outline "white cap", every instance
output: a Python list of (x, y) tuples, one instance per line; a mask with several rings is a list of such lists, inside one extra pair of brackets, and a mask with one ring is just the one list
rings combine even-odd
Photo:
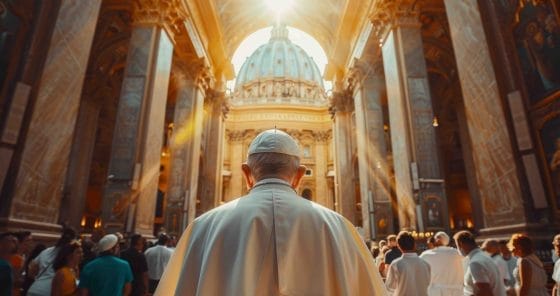
[(103, 252), (109, 250), (115, 246), (119, 240), (117, 236), (113, 234), (108, 234), (101, 238), (97, 245), (98, 249), (99, 252)]
[(277, 153), (300, 157), (300, 150), (295, 140), (290, 136), (286, 133), (280, 130), (275, 129), (271, 129), (262, 132), (258, 135), (254, 139), (249, 146), (248, 155), (259, 153)]
[(450, 239), (448, 235), (444, 232), (442, 231), (435, 233), (434, 238), (435, 240), (440, 242), (443, 246), (447, 246), (449, 243)]

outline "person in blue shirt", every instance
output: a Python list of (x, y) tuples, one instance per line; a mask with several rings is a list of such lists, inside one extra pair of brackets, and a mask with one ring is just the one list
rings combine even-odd
[(16, 251), (17, 247), (17, 240), (15, 236), (11, 233), (2, 233), (0, 236), (0, 295), (4, 295), (8, 296), (12, 295), (13, 275), (12, 276), (13, 271), (9, 261), (10, 256)]
[(99, 256), (85, 266), (80, 276), (79, 289), (80, 295), (84, 296), (88, 295), (97, 296), (95, 295), (112, 296), (129, 295), (131, 291), (131, 285), (133, 278), (131, 268), (128, 262), (117, 257), (120, 252), (117, 235), (110, 234), (103, 237), (98, 244)]

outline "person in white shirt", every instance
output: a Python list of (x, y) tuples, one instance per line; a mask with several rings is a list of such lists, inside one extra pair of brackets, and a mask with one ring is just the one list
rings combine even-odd
[(460, 254), (467, 258), (464, 282), (464, 295), (485, 295), (502, 296), (506, 295), (505, 287), (498, 268), (491, 258), (478, 248), (473, 234), (468, 231), (460, 231), (453, 236)]
[(149, 292), (154, 293), (166, 267), (174, 251), (166, 246), (169, 240), (169, 236), (164, 233), (160, 233), (158, 237), (158, 241), (156, 245), (148, 249), (144, 252), (148, 268), (149, 286)]
[(430, 265), (416, 254), (415, 240), (409, 232), (405, 231), (401, 231), (397, 237), (397, 245), (402, 253), (401, 257), (396, 259), (389, 265), (386, 282), (387, 289), (392, 292), (396, 296), (402, 295), (405, 296), (409, 295), (426, 296), (430, 282)]
[[(552, 278), (554, 280), (555, 284), (553, 288), (553, 292), (552, 295), (555, 296), (560, 296), (560, 260), (557, 260), (554, 265), (553, 273)], [(554, 247), (555, 252), (557, 256), (560, 256), (560, 234), (557, 234), (553, 239), (552, 243)]]
[(428, 289), (428, 295), (433, 296), (459, 296), (463, 295), (463, 281), (464, 277), (463, 258), (456, 249), (448, 246), (450, 239), (448, 235), (444, 232), (439, 232), (434, 235), (434, 248), (423, 252), (419, 257), (423, 259), (431, 266), (431, 278), (430, 285)]
[(485, 251), (492, 259), (497, 265), (500, 272), (501, 277), (503, 280), (505, 286), (511, 279), (508, 270), (508, 264), (503, 258), (500, 253), (498, 241), (491, 239), (487, 239), (482, 243), (481, 249)]
[(507, 242), (502, 241), (498, 244), (500, 244), (500, 252), (508, 267), (508, 272), (510, 279), (506, 284), (506, 290), (508, 295), (515, 296), (516, 294), (514, 287), (515, 285), (515, 281), (513, 277), (513, 272), (517, 265), (517, 262), (518, 258), (514, 256), (513, 256), (511, 252), (507, 246)]

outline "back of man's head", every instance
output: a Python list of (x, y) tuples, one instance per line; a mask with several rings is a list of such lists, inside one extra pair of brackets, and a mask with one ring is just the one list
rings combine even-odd
[(143, 238), (141, 234), (133, 234), (130, 238), (130, 247), (132, 248), (139, 249), (143, 248), (143, 242), (144, 244)]
[(445, 232), (441, 231), (439, 232), (437, 232), (434, 236), (435, 242), (435, 246), (448, 246), (450, 239), (448, 235)]
[(257, 181), (268, 178), (272, 178), (289, 179), (295, 175), (299, 167), (300, 161), (300, 151), (297, 142), (290, 136), (286, 133), (276, 129), (267, 130), (259, 134), (251, 143), (249, 147), (248, 154), (247, 164), (251, 171), (252, 177)]
[(488, 239), (484, 241), (481, 247), (481, 249), (492, 255), (499, 253), (499, 244), (497, 240), (492, 239)]
[(471, 247), (477, 247), (477, 246), (474, 235), (470, 232), (465, 230), (457, 232), (454, 236), (454, 240), (455, 239), (457, 243)]
[(160, 245), (164, 245), (164, 247), (167, 243), (169, 239), (169, 236), (165, 233), (161, 233), (158, 235), (158, 239), (157, 244)]
[(396, 241), (397, 239), (397, 244), (399, 248), (402, 252), (411, 252), (415, 251), (415, 241), (412, 235), (407, 231), (400, 231), (398, 235)]
[(387, 243), (389, 247), (396, 247), (397, 245), (397, 236), (393, 234), (392, 234), (388, 236), (387, 237)]

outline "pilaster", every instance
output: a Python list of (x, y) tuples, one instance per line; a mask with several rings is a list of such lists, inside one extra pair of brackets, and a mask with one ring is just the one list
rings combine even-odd
[[(134, 231), (152, 236), (155, 204), (160, 168), (160, 158), (164, 126), (165, 110), (173, 49), (173, 45), (166, 31), (156, 24), (148, 24), (134, 19), (137, 25), (133, 28), (121, 92), (113, 141), (111, 157), (108, 173), (108, 180), (103, 197), (102, 216), (104, 228), (108, 231)], [(141, 19), (136, 9), (133, 15)]]
[(243, 173), (241, 169), (241, 165), (246, 159), (245, 151), (244, 146), (245, 139), (247, 138), (246, 132), (242, 131), (233, 130), (231, 131), (227, 131), (227, 139), (229, 143), (230, 147), (231, 178), (229, 183), (231, 191), (229, 190), (230, 196), (225, 197), (225, 201), (229, 201), (242, 195), (243, 191), (242, 188), (246, 187), (243, 177)]
[(400, 227), (422, 231), (448, 228), (447, 207), (443, 178), (438, 161), (438, 154), (434, 128), (432, 124), (433, 115), (431, 98), (418, 16), (408, 1), (396, 1), (390, 4), (388, 0), (385, 15), (379, 13), (372, 16), (372, 21), (380, 32), (384, 34), (379, 36), (382, 53), (389, 108), (392, 146)]
[[(29, 27), (32, 38), (25, 67), (22, 71), (21, 81), (16, 82), (13, 98), (5, 99), (11, 102), (4, 128), (1, 132), (0, 167), (0, 183), (4, 188), (2, 199), (0, 227), (5, 226), (12, 230), (29, 229), (44, 234), (59, 229), (59, 217), (72, 142), (88, 60), (101, 4), (100, 0), (80, 2), (62, 0), (57, 13), (50, 8), (57, 5), (52, 3), (43, 5), (40, 12), (23, 11), (24, 15), (32, 18), (23, 21), (33, 21), (48, 27), (50, 22), (55, 23), (51, 38), (47, 40), (37, 34), (50, 34), (43, 28)], [(55, 20), (43, 21), (50, 16), (42, 14), (49, 11), (57, 16)], [(38, 61), (44, 58), (44, 65), (38, 68)], [(32, 36), (31, 29), (38, 33)], [(81, 198), (76, 195), (70, 198)]]
[[(500, 233), (518, 231), (520, 225), (529, 225), (525, 213), (523, 196), (511, 139), (508, 132), (505, 114), (501, 102), (496, 75), (482, 19), (478, 1), (474, 0), (456, 1), (446, 1), (445, 5), (448, 16), (452, 40), (455, 53), (465, 108), (465, 117), (468, 128), (468, 132), (472, 147), (473, 163), (484, 219), (484, 225), (476, 225), (483, 233), (495, 229)], [(525, 123), (520, 120), (517, 124), (521, 125)]]
[(353, 147), (352, 138), (353, 131), (352, 126), (352, 113), (354, 109), (354, 105), (351, 90), (345, 88), (345, 90), (333, 93), (331, 100), (331, 106), (330, 110), (333, 115), (334, 124), (333, 131), (335, 143), (335, 185), (336, 199), (340, 213), (348, 219), (354, 224), (358, 224), (358, 212), (356, 206), (356, 194), (354, 186), (354, 172), (352, 156)]
[(170, 143), (170, 170), (165, 215), (165, 223), (167, 232), (180, 234), (187, 225), (188, 217), (188, 209), (190, 205), (191, 188), (189, 186), (192, 163), (193, 159), (194, 111), (197, 92), (197, 86), (194, 80), (190, 76), (185, 74), (187, 66), (174, 62), (172, 70), (174, 74), (174, 85), (176, 89), (175, 107), (173, 121), (173, 131)]
[(348, 79), (357, 83), (353, 94), (355, 106), (357, 139), (357, 145), (362, 213), (366, 237), (375, 239), (394, 233), (392, 220), (391, 195), (389, 169), (387, 161), (387, 150), (385, 138), (383, 115), (383, 108), (381, 104), (382, 97), (385, 92), (385, 81), (381, 61), (373, 64), (369, 62), (357, 60), (350, 72)]
[(223, 159), (222, 154), (224, 131), (224, 110), (227, 109), (226, 97), (224, 92), (209, 90), (205, 100), (205, 118), (204, 153), (204, 158), (200, 180), (199, 198), (200, 202), (197, 215), (201, 214), (217, 206), (222, 199), (221, 195), (222, 179), (222, 167)]
[(316, 177), (316, 193), (317, 199), (315, 201), (326, 207), (333, 209), (332, 201), (329, 198), (328, 186), (326, 177), (328, 172), (328, 142), (331, 138), (330, 134), (333, 131), (315, 131), (313, 135), (315, 143), (315, 154), (316, 164), (314, 173)]

